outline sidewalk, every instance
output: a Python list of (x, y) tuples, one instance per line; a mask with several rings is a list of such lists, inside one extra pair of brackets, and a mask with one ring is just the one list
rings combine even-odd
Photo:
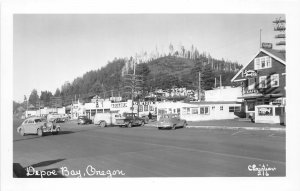
[[(254, 123), (247, 121), (240, 121), (237, 119), (230, 119), (228, 120), (220, 120), (200, 121), (188, 121), (187, 129), (188, 128), (197, 128), (216, 129), (237, 129), (256, 130), (264, 130), (281, 131), (285, 131), (286, 127), (286, 126), (278, 124), (268, 124)], [(149, 126), (155, 127), (157, 126), (157, 122), (152, 122), (146, 125)]]

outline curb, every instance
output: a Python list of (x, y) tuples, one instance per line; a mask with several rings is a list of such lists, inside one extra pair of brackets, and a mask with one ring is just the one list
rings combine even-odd
[[(286, 131), (286, 128), (270, 127), (237, 127), (221, 126), (187, 126), (187, 128), (194, 128), (211, 129), (219, 129), (236, 130), (244, 129), (247, 130), (262, 130), (279, 131)], [(155, 125), (148, 125), (146, 126), (157, 127), (156, 125)]]

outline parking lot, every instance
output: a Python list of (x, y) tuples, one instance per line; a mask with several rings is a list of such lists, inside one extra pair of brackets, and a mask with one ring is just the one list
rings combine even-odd
[(285, 131), (261, 131), (237, 129), (233, 130), (227, 129), (191, 128), (171, 130), (159, 130), (152, 126), (136, 127), (130, 128), (108, 127), (103, 128), (93, 125), (78, 125), (74, 123), (61, 123), (62, 131), (59, 135), (48, 135), (41, 137), (34, 135), (21, 136), (16, 132), (17, 122), (14, 126), (13, 148), (14, 152), (13, 159), (15, 175), (19, 177), (41, 177), (41, 172), (43, 177), (208, 177), (235, 177), (248, 176), (252, 177), (263, 176), (286, 176), (285, 151)]

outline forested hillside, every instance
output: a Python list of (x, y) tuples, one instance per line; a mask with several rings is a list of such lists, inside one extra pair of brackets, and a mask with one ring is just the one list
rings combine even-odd
[(138, 57), (128, 59), (124, 58), (116, 58), (105, 66), (97, 70), (87, 71), (82, 77), (78, 77), (71, 82), (65, 82), (61, 87), (57, 89), (54, 95), (49, 91), (41, 92), (40, 98), (34, 89), (29, 98), (29, 103), (36, 106), (41, 102), (43, 106), (51, 106), (51, 97), (60, 97), (62, 100), (62, 105), (67, 105), (72, 103), (72, 100), (79, 99), (87, 102), (96, 94), (104, 98), (115, 96), (128, 97), (128, 90), (124, 90), (124, 75), (128, 73), (133, 74), (133, 67), (136, 66), (135, 70), (137, 75), (141, 75), (143, 80), (142, 85), (143, 95), (146, 95), (147, 93), (156, 89), (168, 89), (174, 87), (185, 87), (188, 89), (198, 89), (198, 80), (199, 70), (201, 73), (201, 85), (204, 90), (208, 90), (213, 88), (215, 84), (215, 77), (217, 77), (217, 86), (219, 86), (219, 76), (222, 75), (222, 85), (233, 85), (230, 80), (242, 66), (234, 62), (222, 59), (221, 60), (215, 59), (205, 53), (199, 54), (196, 48), (194, 51), (190, 51), (182, 50), (181, 53), (177, 51), (171, 51), (167, 56), (166, 54), (153, 57), (147, 60), (139, 60)]

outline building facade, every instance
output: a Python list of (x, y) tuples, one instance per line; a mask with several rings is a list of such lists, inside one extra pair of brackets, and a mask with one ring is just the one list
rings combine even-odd
[(265, 49), (261, 48), (260, 50), (249, 63), (242, 68), (231, 80), (233, 82), (242, 82), (242, 95), (240, 98), (244, 101), (246, 116), (253, 115), (255, 114), (255, 106), (262, 105), (274, 105), (285, 106), (286, 94), (286, 67), (285, 54), (273, 49)]

